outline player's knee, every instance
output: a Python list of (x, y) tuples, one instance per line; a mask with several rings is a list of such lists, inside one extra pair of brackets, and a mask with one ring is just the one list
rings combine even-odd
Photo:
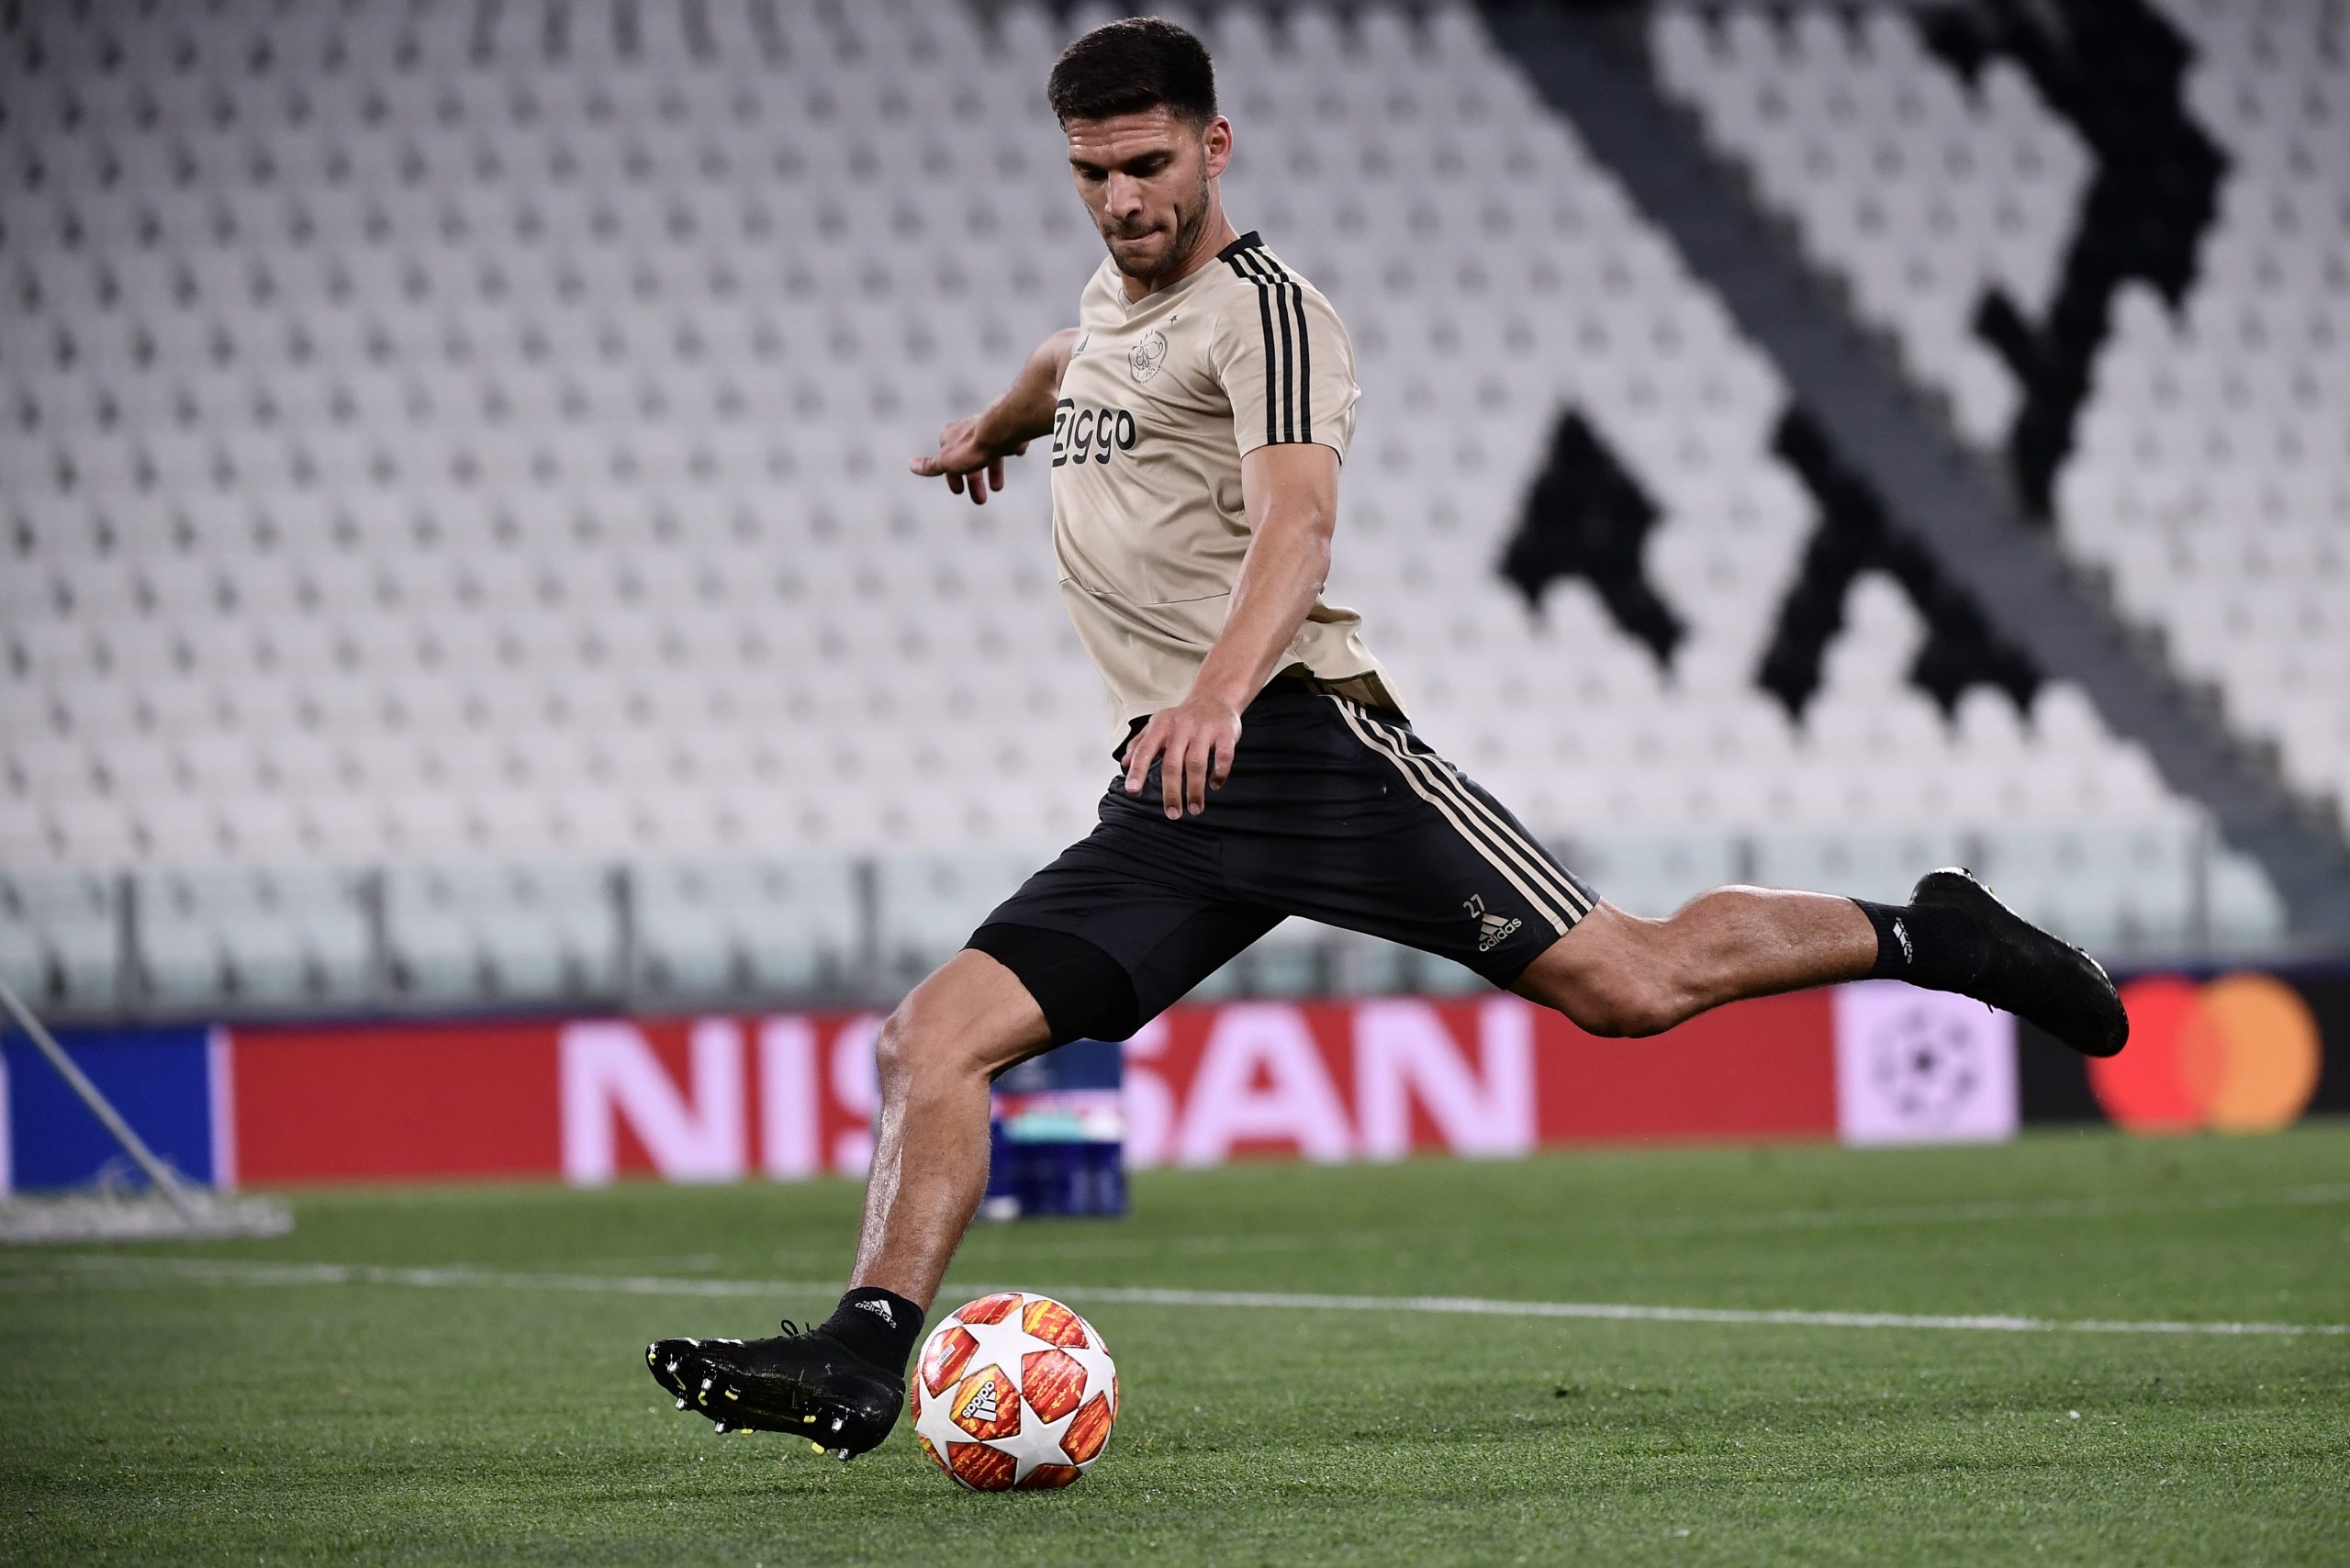
[(903, 999), (884, 1020), (875, 1041), (877, 1077), (885, 1101), (922, 1093), (931, 1086), (958, 1086), (974, 1078), (988, 1078), (1036, 1049), (1036, 1043), (1008, 1034), (926, 983)]
[(1564, 1015), (1585, 1035), (1602, 1035), (1609, 1039), (1634, 1039), (1664, 1033), (1696, 1011), (1669, 922), (1632, 917), (1613, 905), (1602, 905), (1531, 964), (1514, 991)]
[(1562, 1014), (1587, 1034), (1618, 1039), (1658, 1035), (1683, 1021), (1692, 1011), (1678, 971), (1677, 954), (1664, 923), (1637, 919), (1605, 905), (1541, 955), (1515, 986), (1518, 993)]
[(1680, 1021), (1680, 1014), (1665, 998), (1649, 989), (1634, 986), (1589, 999), (1579, 1011), (1568, 1014), (1588, 1034), (1609, 1038), (1644, 1038), (1666, 1032)]
[(935, 1009), (925, 1005), (918, 993), (903, 1001), (886, 1017), (875, 1040), (877, 1076), (884, 1099), (895, 1099), (918, 1091), (930, 1082), (987, 1073), (990, 1066), (969, 1056), (968, 1036), (946, 1026)]
[(1686, 1014), (1673, 988), (1656, 977), (1628, 967), (1611, 966), (1583, 970), (1542, 999), (1589, 1035), (1615, 1038), (1639, 1038), (1661, 1034), (1683, 1020)]
[(921, 1058), (916, 1030), (903, 1002), (885, 1018), (876, 1038), (875, 1049), (877, 1079), (884, 1098), (895, 1097), (905, 1090)]

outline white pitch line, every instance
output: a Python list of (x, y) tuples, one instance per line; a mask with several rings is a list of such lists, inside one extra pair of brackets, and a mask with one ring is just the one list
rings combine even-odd
[(2350, 1324), (2050, 1319), (2011, 1316), (1920, 1315), (1778, 1309), (1698, 1308), (1628, 1304), (1516, 1301), (1469, 1297), (1411, 1297), (1153, 1289), (1147, 1287), (1075, 1288), (1069, 1293), (1075, 1298), (1141, 1305), (1236, 1307), (1258, 1310), (1349, 1310), (1522, 1317), (1866, 1328), (1913, 1328), (1986, 1332), (2256, 1336), (2350, 1336)]
[[(1368, 1295), (1086, 1285), (1019, 1286), (956, 1281), (955, 1289), (979, 1293), (1015, 1288), (1063, 1296), (1075, 1302), (1268, 1311), (1351, 1311), (1502, 1317), (1850, 1328), (1897, 1328), (1971, 1332), (2299, 1338), (2350, 1336), (2350, 1324), (2045, 1318), (2007, 1315), (1919, 1315), (1871, 1312), (1687, 1307), (1637, 1304), (1527, 1301), (1472, 1297)], [(778, 1297), (797, 1294), (830, 1294), (837, 1282), (731, 1280), (493, 1271), (461, 1265), (424, 1268), (356, 1264), (291, 1264), (182, 1259), (129, 1259), (107, 1255), (68, 1255), (84, 1278), (167, 1279), (227, 1285), (283, 1286), (374, 1284), (417, 1288), (543, 1291), (702, 1298)], [(22, 1289), (41, 1276), (20, 1276), (12, 1283)]]
[(498, 1271), (462, 1265), (422, 1267), (322, 1263), (276, 1263), (201, 1259), (142, 1259), (85, 1254), (61, 1258), (91, 1276), (118, 1276), (131, 1284), (151, 1280), (176, 1280), (197, 1283), (274, 1287), (352, 1285), (387, 1285), (425, 1289), (476, 1289), (719, 1298), (767, 1296), (800, 1293), (838, 1294), (839, 1282), (776, 1280), (754, 1281), (668, 1276)]

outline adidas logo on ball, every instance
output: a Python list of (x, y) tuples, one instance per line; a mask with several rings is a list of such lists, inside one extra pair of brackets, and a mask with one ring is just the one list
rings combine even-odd
[(1053, 1489), (1073, 1484), (1102, 1453), (1117, 1414), (1120, 1392), (1114, 1364), (1094, 1328), (1064, 1304), (1040, 1295), (1004, 1291), (969, 1303), (949, 1314), (927, 1336), (917, 1361), (910, 1391), (915, 1431), (923, 1452), (960, 1485), (972, 1490)]

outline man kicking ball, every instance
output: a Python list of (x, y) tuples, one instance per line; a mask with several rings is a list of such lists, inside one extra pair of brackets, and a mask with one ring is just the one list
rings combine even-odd
[(1096, 830), (1025, 883), (891, 1013), (877, 1043), (881, 1108), (852, 1284), (823, 1324), (757, 1341), (665, 1339), (647, 1350), (654, 1376), (681, 1402), (724, 1425), (797, 1432), (844, 1459), (882, 1442), (902, 1409), (905, 1362), (987, 1181), (990, 1079), (1011, 1065), (1066, 1041), (1125, 1038), (1287, 916), (1301, 916), (1441, 954), (1601, 1036), (1651, 1036), (1723, 1002), (1874, 976), (1960, 993), (2015, 1013), (2090, 1056), (2121, 1050), (2128, 1026), (2116, 990), (2092, 958), (2015, 916), (1964, 870), (1929, 872), (1904, 906), (1737, 886), (1708, 890), (1664, 921), (1624, 914), (1550, 855), (1505, 806), (1420, 740), (1354, 613), (1322, 602), (1358, 392), (1348, 336), (1326, 297), (1223, 212), (1218, 182), (1234, 151), (1206, 50), (1183, 28), (1145, 17), (1108, 24), (1070, 45), (1048, 82), (1077, 189), (1109, 251), (1080, 299), (1077, 326), (1048, 338), (991, 407), (950, 425), (912, 469), (981, 504), (1004, 484), (1004, 461), (1049, 435), (1054, 542), (1065, 604), (1127, 728)]

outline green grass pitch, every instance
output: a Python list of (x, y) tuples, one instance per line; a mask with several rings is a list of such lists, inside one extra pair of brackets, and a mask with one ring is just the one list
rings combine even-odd
[[(11, 1562), (170, 1562), (933, 1563), (1595, 1562), (2350, 1562), (2350, 1337), (1449, 1315), (1405, 1308), (1175, 1306), (1087, 1296), (1089, 1285), (1947, 1316), (2322, 1326), (2350, 1322), (2350, 1123), (2263, 1138), (2137, 1141), (2102, 1133), (2040, 1135), (2006, 1148), (1863, 1153), (1822, 1147), (1583, 1153), (1518, 1162), (1325, 1169), (1268, 1164), (1138, 1178), (1130, 1220), (980, 1229), (959, 1257), (945, 1305), (995, 1282), (1062, 1293), (1099, 1326), (1119, 1361), (1128, 1404), (1105, 1458), (1065, 1494), (962, 1495), (921, 1459), (907, 1430), (846, 1468), (767, 1434), (722, 1438), (657, 1394), (641, 1350), (656, 1335), (768, 1333), (778, 1314), (822, 1315), (850, 1244), (855, 1186), (469, 1190), (311, 1196), (285, 1240), (0, 1255), (0, 1559)], [(801, 1282), (771, 1294), (726, 1282)]]

